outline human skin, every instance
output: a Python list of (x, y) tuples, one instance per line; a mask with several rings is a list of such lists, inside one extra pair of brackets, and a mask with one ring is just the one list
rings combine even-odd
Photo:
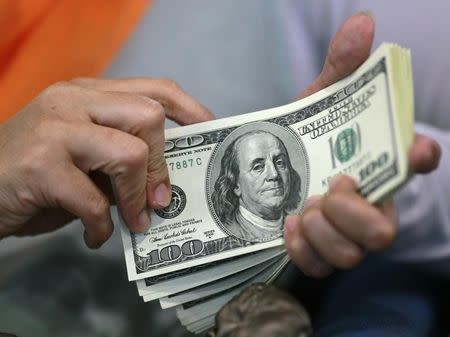
[(261, 133), (246, 137), (240, 140), (237, 146), (239, 170), (239, 175), (236, 187), (233, 192), (240, 198), (240, 203), (247, 209), (265, 219), (270, 220), (274, 220), (280, 218), (284, 203), (289, 193), (290, 177), (287, 154), (281, 145), (279, 140), (269, 133)]
[(81, 219), (85, 227), (85, 241), (88, 247), (98, 248), (112, 235), (113, 227), (109, 207), (114, 198), (108, 176), (114, 178), (117, 194), (117, 202), (124, 220), (131, 231), (145, 231), (150, 225), (147, 208), (161, 208), (169, 204), (171, 196), (169, 176), (164, 158), (164, 122), (167, 117), (181, 124), (188, 124), (213, 119), (212, 114), (188, 95), (173, 81), (161, 79), (135, 78), (119, 80), (78, 79), (55, 84), (46, 89), (6, 123), (0, 125), (0, 238), (11, 235), (37, 234), (57, 229), (76, 217)]
[[(128, 227), (134, 231), (144, 231), (150, 224), (145, 207), (160, 208), (167, 204), (170, 198), (168, 173), (163, 156), (163, 124), (166, 117), (183, 124), (187, 124), (212, 119), (211, 113), (183, 92), (175, 83), (166, 80), (136, 79), (110, 81), (89, 79), (80, 79), (51, 86), (7, 122), (0, 125), (0, 236), (36, 234), (56, 229), (79, 216), (85, 226), (85, 241), (89, 247), (98, 248), (112, 233), (113, 227), (109, 211), (112, 195), (107, 174), (114, 177), (118, 194), (118, 205)], [(397, 223), (393, 204), (389, 201), (376, 205), (371, 205), (357, 193), (355, 183), (347, 177), (340, 177), (333, 182), (327, 195), (309, 200), (303, 214), (285, 218), (285, 237), (287, 250), (293, 261), (308, 275), (319, 277), (327, 276), (335, 268), (351, 268), (360, 263), (367, 251), (383, 249), (395, 239)], [(374, 33), (374, 22), (368, 14), (360, 13), (346, 21), (332, 40), (322, 72), (309, 88), (302, 93), (303, 98), (333, 83), (354, 71), (369, 55)], [(430, 173), (438, 164), (441, 152), (437, 143), (426, 137), (417, 135), (409, 154), (411, 173)]]
[[(345, 269), (353, 268), (361, 262), (368, 251), (376, 251), (384, 249), (390, 245), (396, 236), (397, 222), (396, 212), (392, 200), (387, 200), (373, 205), (357, 193), (356, 183), (348, 176), (338, 176), (331, 182), (328, 193), (322, 196), (314, 196), (307, 200), (303, 214), (287, 216), (285, 220), (285, 242), (288, 253), (295, 264), (307, 275), (314, 277), (326, 277), (336, 268)], [(358, 13), (346, 20), (332, 39), (322, 71), (317, 78), (299, 97), (306, 97), (328, 86), (352, 73), (362, 63), (368, 58), (372, 45), (375, 27), (373, 19), (367, 13)], [(410, 169), (412, 173), (429, 173), (438, 166), (440, 155), (439, 145), (433, 140), (417, 134), (409, 153)]]

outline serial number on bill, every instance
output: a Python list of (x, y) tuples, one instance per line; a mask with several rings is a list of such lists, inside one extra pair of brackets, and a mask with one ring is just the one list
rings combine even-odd
[(187, 159), (168, 163), (168, 165), (171, 171), (179, 170), (202, 165), (202, 159), (198, 157), (197, 158)]

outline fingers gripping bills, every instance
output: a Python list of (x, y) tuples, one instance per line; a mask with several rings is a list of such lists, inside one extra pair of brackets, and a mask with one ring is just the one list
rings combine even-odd
[(146, 301), (159, 298), (164, 307), (176, 306), (179, 318), (191, 331), (200, 332), (214, 325), (214, 315), (226, 301), (246, 286), (255, 282), (270, 282), (279, 274), (288, 261), (283, 244), (283, 223), (286, 215), (302, 213), (307, 197), (326, 193), (331, 179), (341, 173), (351, 176), (358, 184), (360, 193), (371, 202), (376, 202), (389, 195), (406, 181), (408, 176), (407, 152), (413, 140), (413, 97), (410, 52), (393, 44), (383, 44), (350, 76), (302, 100), (280, 107), (229, 118), (166, 130), (165, 155), (172, 186), (172, 199), (170, 205), (163, 209), (151, 212), (151, 228), (145, 233), (131, 233), (124, 224), (121, 228), (129, 281), (137, 281), (139, 293)]

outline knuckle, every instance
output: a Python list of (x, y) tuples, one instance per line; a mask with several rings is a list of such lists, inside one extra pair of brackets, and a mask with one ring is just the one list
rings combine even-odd
[(149, 148), (147, 144), (142, 140), (136, 137), (130, 144), (127, 148), (122, 159), (124, 165), (133, 169), (145, 165), (148, 159)]
[(324, 203), (328, 209), (336, 210), (338, 211), (344, 208), (347, 208), (350, 203), (354, 200), (354, 195), (340, 191), (336, 191), (336, 192), (329, 194), (326, 198)]
[(61, 81), (53, 84), (48, 87), (42, 92), (41, 97), (46, 98), (58, 98), (65, 95), (76, 87), (68, 81)]
[(342, 269), (351, 269), (358, 265), (362, 260), (364, 255), (363, 253), (360, 249), (354, 248), (346, 248), (348, 249), (343, 249), (337, 257), (338, 257), (337, 266)]
[(331, 273), (332, 269), (331, 265), (324, 261), (322, 257), (305, 241), (302, 239), (299, 240), (289, 252), (289, 254), (294, 263), (301, 269), (304, 274), (310, 277), (319, 278), (324, 277)]
[(307, 211), (306, 211), (303, 216), (303, 225), (305, 234), (311, 234), (312, 230), (313, 232), (315, 228), (315, 224), (317, 224), (322, 218), (321, 212), (317, 209), (311, 209)]
[(86, 84), (91, 82), (92, 80), (91, 78), (85, 77), (77, 77), (70, 80), (69, 83), (74, 85), (81, 86), (86, 85)]
[(353, 178), (347, 175), (341, 175), (340, 178), (341, 181), (340, 182), (342, 185), (349, 186), (353, 187), (357, 185), (356, 184)]
[(135, 217), (143, 208), (145, 204), (146, 193), (146, 189), (140, 184), (136, 184), (132, 185), (128, 185), (126, 188), (120, 189), (119, 196), (118, 205), (124, 218), (127, 222)]
[(160, 180), (165, 179), (168, 175), (167, 166), (165, 161), (163, 157), (159, 155), (155, 154), (149, 158), (148, 163), (148, 170), (151, 174), (149, 175), (149, 179), (154, 180)]
[(379, 226), (374, 230), (370, 234), (367, 239), (366, 244), (367, 249), (372, 250), (381, 250), (385, 248), (391, 244), (395, 238), (396, 232), (394, 226), (384, 225), (386, 226)]
[(336, 210), (340, 210), (342, 207), (343, 202), (346, 202), (345, 198), (342, 194), (338, 192), (334, 192), (326, 196), (323, 201), (323, 206), (324, 210), (328, 213), (332, 213)]
[(355, 194), (342, 192), (334, 192), (324, 198), (323, 205), (322, 209), (324, 214), (327, 218), (332, 219), (341, 223), (343, 222), (347, 222), (350, 216), (356, 213), (354, 210), (356, 205), (360, 204), (359, 200), (360, 196)]
[(140, 124), (146, 129), (151, 129), (160, 128), (164, 124), (165, 120), (165, 110), (162, 104), (155, 100), (146, 97), (142, 97), (145, 103), (144, 110), (143, 108), (144, 113), (141, 114), (141, 119)]
[(44, 143), (43, 143), (32, 146), (27, 152), (26, 155), (22, 156), (21, 161), (19, 166), (24, 170), (25, 175), (31, 177), (35, 179), (46, 175), (51, 165), (51, 160), (54, 156), (52, 149)]
[(166, 88), (169, 92), (174, 94), (182, 92), (182, 89), (180, 85), (175, 81), (171, 79), (164, 78), (159, 80), (162, 86)]
[(89, 223), (96, 224), (100, 224), (105, 222), (107, 218), (109, 210), (109, 204), (106, 198), (98, 196), (91, 196), (87, 202), (87, 214)]
[[(184, 94), (184, 92), (180, 85), (176, 82), (170, 79), (161, 79), (159, 80), (160, 84), (166, 93), (168, 97), (177, 98), (181, 98)], [(175, 109), (175, 100), (171, 99), (166, 99), (162, 101), (162, 104), (166, 107), (171, 110)]]
[(62, 81), (53, 84), (43, 90), (36, 100), (41, 112), (46, 113), (61, 111), (60, 107), (65, 104), (73, 100), (73, 96), (80, 92), (81, 88), (67, 81)]

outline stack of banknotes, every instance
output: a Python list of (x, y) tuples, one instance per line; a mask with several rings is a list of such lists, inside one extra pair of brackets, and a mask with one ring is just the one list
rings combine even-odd
[(306, 199), (310, 196), (326, 193), (331, 179), (338, 174), (348, 174), (357, 181), (360, 193), (373, 203), (388, 196), (408, 179), (408, 165), (407, 154), (413, 140), (413, 91), (410, 52), (400, 46), (384, 43), (352, 75), (309, 97), (284, 106), (219, 120), (166, 130), (165, 155), (172, 186), (172, 202), (164, 209), (151, 211), (151, 228), (145, 233), (132, 233), (122, 222), (121, 229), (129, 281), (136, 281), (138, 291), (145, 301), (159, 300), (163, 309), (174, 308), (180, 321), (190, 331), (199, 333), (213, 326), (215, 315), (222, 306), (246, 287), (255, 282), (272, 282), (289, 262), (283, 243), (283, 220), (287, 214), (301, 214)]

